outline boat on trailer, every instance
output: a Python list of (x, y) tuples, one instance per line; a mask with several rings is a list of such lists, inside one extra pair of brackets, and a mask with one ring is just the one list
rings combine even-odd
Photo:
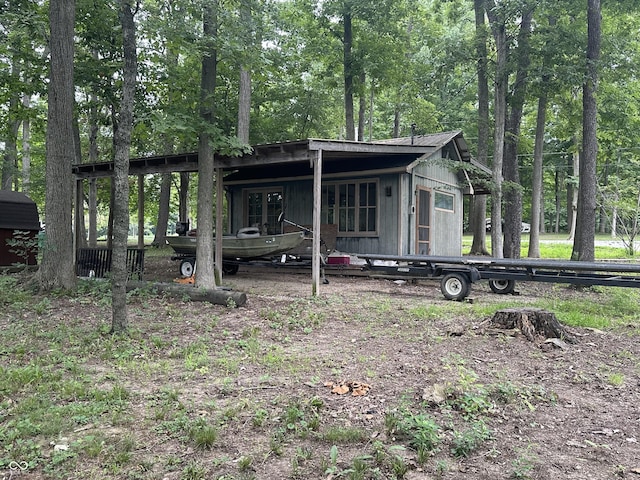
[[(235, 235), (227, 235), (223, 236), (222, 254), (223, 258), (223, 272), (230, 273), (237, 271), (237, 262), (275, 257), (299, 246), (305, 240), (305, 231), (300, 231), (270, 235), (261, 235), (258, 229), (248, 228), (243, 228)], [(193, 235), (186, 235), (182, 236), (170, 236), (166, 237), (167, 242), (172, 248), (176, 254), (174, 258), (182, 260), (180, 271), (182, 275), (189, 276), (195, 263), (197, 237)]]

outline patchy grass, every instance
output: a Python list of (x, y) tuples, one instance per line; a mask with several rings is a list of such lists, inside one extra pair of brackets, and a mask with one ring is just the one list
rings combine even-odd
[[(0, 276), (0, 478), (18, 463), (28, 479), (118, 479), (301, 478), (402, 479), (414, 474), (437, 478), (472, 478), (476, 468), (495, 478), (551, 478), (570, 468), (566, 425), (575, 425), (573, 441), (583, 446), (585, 455), (603, 443), (590, 425), (615, 425), (620, 432), (607, 439), (621, 453), (591, 467), (599, 479), (621, 468), (634, 468), (625, 462), (634, 446), (629, 440), (638, 412), (631, 412), (631, 379), (638, 377), (639, 356), (635, 340), (637, 293), (630, 289), (567, 289), (548, 286), (532, 295), (501, 297), (480, 293), (476, 303), (445, 302), (433, 282), (401, 286), (379, 280), (333, 278), (322, 297), (311, 299), (301, 293), (299, 276), (285, 282), (276, 274), (259, 285), (249, 276), (246, 289), (253, 289), (247, 307), (238, 309), (157, 298), (144, 290), (129, 296), (131, 330), (126, 337), (109, 336), (110, 308), (103, 282), (82, 282), (75, 294), (41, 296), (24, 288), (20, 277)], [(511, 336), (492, 337), (478, 334), (474, 328), (501, 307), (531, 305), (553, 310), (561, 321), (577, 328), (596, 326), (601, 331), (579, 330), (587, 339), (569, 352), (550, 352)], [(372, 385), (366, 395), (332, 394), (329, 382), (356, 381)], [(590, 408), (600, 417), (585, 419), (576, 415)], [(436, 385), (439, 399), (426, 394)], [(617, 413), (630, 411), (627, 421)]]

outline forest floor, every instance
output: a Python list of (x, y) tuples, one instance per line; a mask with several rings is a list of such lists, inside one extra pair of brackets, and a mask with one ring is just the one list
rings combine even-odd
[[(40, 364), (55, 350), (60, 353), (46, 371), (60, 375), (51, 403), (80, 406), (108, 400), (108, 409), (72, 414), (57, 434), (33, 433), (41, 454), (11, 457), (15, 462), (31, 461), (20, 478), (261, 479), (376, 479), (640, 479), (640, 319), (615, 322), (615, 307), (609, 307), (612, 321), (607, 329), (568, 327), (578, 340), (575, 345), (531, 342), (518, 332), (493, 329), (489, 319), (499, 309), (557, 304), (559, 321), (564, 302), (583, 305), (586, 316), (592, 307), (627, 293), (614, 289), (577, 289), (545, 284), (518, 284), (518, 295), (494, 296), (486, 285), (475, 284), (469, 302), (446, 302), (436, 281), (404, 282), (362, 277), (331, 276), (317, 298), (312, 298), (310, 273), (293, 274), (280, 270), (241, 267), (239, 274), (225, 278), (227, 287), (247, 293), (247, 303), (239, 308), (156, 297), (143, 292), (131, 298), (129, 309), (131, 335), (117, 341), (107, 334), (111, 308), (94, 293), (92, 302), (67, 297), (51, 298), (45, 315), (0, 313), (0, 329), (5, 333), (0, 356), (7, 369), (30, 361)], [(20, 407), (45, 389), (36, 382), (30, 387), (0, 390), (0, 429), (19, 429)], [(146, 280), (172, 281), (179, 265), (162, 257), (147, 257)], [(91, 394), (69, 393), (60, 386), (70, 381), (94, 386)], [(0, 478), (9, 478), (7, 445), (0, 461)]]

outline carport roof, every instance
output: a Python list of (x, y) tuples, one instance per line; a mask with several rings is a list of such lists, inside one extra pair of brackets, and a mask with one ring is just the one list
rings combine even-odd
[[(336, 160), (352, 169), (360, 170), (368, 169), (367, 165), (380, 167), (385, 163), (387, 168), (397, 168), (421, 157), (432, 153), (451, 141), (455, 142), (458, 151), (463, 161), (472, 161), (461, 131), (443, 133), (370, 142), (360, 142), (340, 140), (311, 139), (256, 145), (252, 147), (252, 153), (237, 157), (215, 155), (216, 168), (222, 168), (230, 173), (237, 170), (246, 170), (261, 174), (266, 173), (265, 167), (269, 167), (269, 176), (274, 176), (273, 167), (279, 166), (288, 170), (308, 170), (318, 151), (323, 151), (324, 171), (339, 168), (330, 166)], [(178, 172), (196, 172), (198, 168), (198, 152), (135, 158), (130, 160), (130, 174), (144, 174)], [(108, 177), (113, 175), (113, 161), (73, 165), (73, 173), (78, 178)]]

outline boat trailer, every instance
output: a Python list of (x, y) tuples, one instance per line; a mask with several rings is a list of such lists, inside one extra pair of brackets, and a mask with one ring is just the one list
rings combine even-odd
[(408, 255), (404, 256), (365, 254), (357, 255), (366, 261), (365, 270), (381, 273), (387, 276), (417, 278), (440, 278), (440, 286), (445, 299), (462, 301), (469, 295), (472, 284), (482, 280), (488, 280), (490, 289), (495, 293), (502, 294), (513, 293), (516, 281), (542, 282), (592, 286), (640, 287), (640, 264), (608, 262), (594, 262), (524, 259), (503, 259), (479, 256), (466, 256), (460, 257)]

